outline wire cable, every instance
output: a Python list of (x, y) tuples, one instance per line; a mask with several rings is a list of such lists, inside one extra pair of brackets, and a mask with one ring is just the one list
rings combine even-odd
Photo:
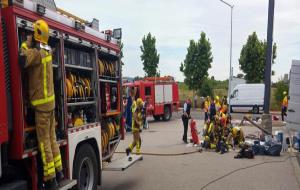
[(200, 190), (204, 190), (206, 188), (210, 185), (220, 180), (233, 174), (234, 173), (238, 172), (239, 171), (251, 168), (261, 165), (267, 164), (270, 163), (280, 163), (285, 162), (289, 159), (293, 157), (297, 157), (295, 156), (289, 156), (283, 160), (277, 161), (267, 161), (263, 162), (248, 166), (236, 169), (227, 173), (226, 174), (215, 179), (206, 184), (200, 188)]

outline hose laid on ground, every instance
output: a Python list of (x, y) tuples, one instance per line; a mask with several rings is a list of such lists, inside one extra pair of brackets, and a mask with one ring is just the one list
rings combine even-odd
[(210, 185), (220, 180), (233, 174), (234, 173), (238, 172), (239, 171), (251, 168), (261, 165), (262, 165), (270, 163), (280, 163), (285, 162), (289, 159), (293, 157), (297, 157), (295, 156), (289, 156), (283, 160), (277, 161), (267, 161), (263, 162), (248, 166), (236, 169), (230, 172), (228, 172), (228, 173), (213, 180), (201, 187), (200, 190), (204, 190), (206, 188)]
[[(192, 154), (202, 152), (202, 149), (198, 149), (196, 150), (187, 152), (175, 153), (150, 153), (144, 152), (140, 153), (140, 155), (144, 155), (157, 156), (179, 156)], [(114, 153), (117, 153), (122, 154), (127, 152), (121, 151), (117, 152)], [(131, 153), (134, 154), (136, 153)]]

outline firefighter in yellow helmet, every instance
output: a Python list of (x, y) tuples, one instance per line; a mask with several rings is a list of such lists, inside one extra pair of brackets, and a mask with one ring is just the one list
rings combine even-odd
[(287, 93), (285, 90), (283, 93), (284, 98), (283, 96), (282, 105), (282, 109), (281, 113), (282, 117), (282, 121), (284, 121), (284, 116), (287, 116), (287, 112), (288, 102)]
[(215, 99), (215, 105), (217, 113), (218, 114), (221, 108), (221, 105), (219, 96), (216, 96)]
[(129, 155), (136, 146), (136, 153), (139, 154), (140, 154), (141, 142), (140, 132), (142, 125), (143, 121), (142, 114), (143, 102), (141, 98), (138, 98), (137, 100), (133, 102), (131, 110), (132, 110), (132, 127), (133, 141), (126, 150), (127, 155)]
[(209, 118), (209, 110), (210, 102), (210, 98), (211, 97), (207, 96), (205, 101), (204, 102), (204, 108), (205, 116), (204, 123), (206, 123), (206, 122)]
[(59, 147), (56, 140), (55, 125), (55, 101), (53, 75), (51, 48), (48, 46), (49, 32), (48, 24), (42, 20), (37, 20), (34, 24), (34, 33), (32, 39), (32, 35), (27, 35), (27, 41), (21, 44), (20, 65), (27, 70), (29, 78), (29, 100), (35, 111), (35, 122), (38, 142), (43, 164), (43, 168), (44, 180), (46, 189), (56, 189), (57, 185), (57, 181), (61, 181), (64, 177), (62, 171), (62, 162)]
[(236, 145), (240, 146), (241, 145), (245, 142), (244, 134), (243, 130), (239, 127), (235, 126), (237, 127), (233, 127), (230, 132), (227, 138), (227, 143), (229, 144), (233, 147), (237, 146)]

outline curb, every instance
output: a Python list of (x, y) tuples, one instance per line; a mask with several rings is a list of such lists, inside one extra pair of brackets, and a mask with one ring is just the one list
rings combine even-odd
[(290, 149), (288, 152), (290, 157), (290, 161), (293, 168), (296, 179), (298, 184), (299, 190), (300, 190), (300, 154), (296, 152), (294, 152)]

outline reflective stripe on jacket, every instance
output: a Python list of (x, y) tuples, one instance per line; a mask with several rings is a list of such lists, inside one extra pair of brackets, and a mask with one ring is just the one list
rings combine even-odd
[(39, 111), (52, 111), (55, 107), (55, 97), (54, 92), (53, 75), (52, 60), (52, 56), (49, 52), (44, 49), (39, 49), (35, 48), (25, 50), (26, 62), (25, 67), (28, 71), (29, 81), (29, 96), (31, 104)]

